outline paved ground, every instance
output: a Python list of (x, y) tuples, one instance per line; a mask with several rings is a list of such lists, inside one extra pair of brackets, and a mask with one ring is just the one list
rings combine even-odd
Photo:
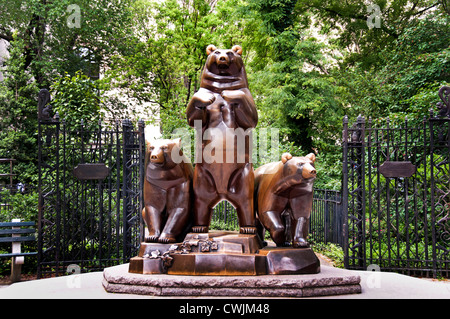
[[(155, 297), (123, 294), (109, 294), (102, 288), (103, 272), (96, 272), (79, 275), (74, 275), (16, 283), (6, 287), (0, 288), (0, 299), (72, 299), (124, 299), (147, 298), (155, 299)], [(355, 299), (430, 299), (428, 298), (450, 299), (450, 281), (443, 282), (426, 280), (388, 272), (351, 271), (361, 276), (361, 280), (362, 294), (321, 297), (325, 299), (332, 298), (346, 299), (350, 298)], [(331, 267), (324, 262), (321, 258), (322, 263), (322, 267)]]

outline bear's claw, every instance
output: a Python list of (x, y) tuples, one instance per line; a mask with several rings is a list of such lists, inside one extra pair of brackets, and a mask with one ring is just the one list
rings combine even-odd
[(166, 243), (164, 244), (171, 243), (175, 243), (176, 241), (176, 239), (172, 237), (167, 237), (163, 235), (161, 235), (161, 236), (158, 240), (159, 243)]
[(298, 239), (293, 241), (292, 246), (295, 248), (305, 248), (309, 247), (309, 244), (306, 240), (302, 238), (298, 238)]
[(192, 228), (192, 232), (197, 233), (208, 233), (209, 229), (209, 227), (207, 226), (193, 226)]
[(150, 242), (158, 242), (159, 236), (157, 235), (153, 235), (151, 236), (146, 236), (145, 238), (145, 242), (149, 243)]
[(256, 234), (257, 229), (255, 228), (257, 227), (250, 226), (246, 226), (244, 227), (240, 227), (240, 234)]

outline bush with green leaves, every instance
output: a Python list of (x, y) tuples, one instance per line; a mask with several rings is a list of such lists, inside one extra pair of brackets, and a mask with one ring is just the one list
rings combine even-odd
[(319, 243), (314, 243), (312, 246), (315, 252), (319, 253), (329, 258), (333, 261), (333, 265), (336, 267), (340, 268), (344, 268), (344, 252), (342, 248), (338, 245), (333, 243), (326, 243), (317, 242)]
[[(17, 182), (28, 183), (37, 182), (37, 95), (38, 91), (30, 73), (24, 69), (25, 61), (25, 56), (23, 52), (25, 44), (23, 40), (18, 38), (14, 38), (9, 47), (10, 57), (5, 61), (6, 67), (4, 72), (5, 80), (0, 82), (0, 158), (11, 158), (16, 160), (13, 164), (13, 173), (20, 174), (17, 178)], [(9, 173), (9, 165), (3, 163), (0, 167), (0, 173)]]
[(75, 127), (80, 125), (82, 119), (87, 120), (93, 125), (97, 125), (98, 121), (100, 118), (100, 91), (96, 82), (92, 80), (80, 71), (77, 71), (74, 76), (71, 76), (67, 73), (54, 83), (51, 88), (53, 98), (51, 102), (54, 111), (59, 113), (60, 118), (65, 120), (69, 127)]
[(0, 202), (5, 205), (0, 211), (0, 222), (9, 222), (10, 220), (19, 218), (23, 221), (32, 221), (37, 222), (38, 216), (38, 199), (39, 195), (37, 191), (33, 190), (29, 192), (23, 193), (13, 191), (13, 192), (7, 189), (0, 190)]

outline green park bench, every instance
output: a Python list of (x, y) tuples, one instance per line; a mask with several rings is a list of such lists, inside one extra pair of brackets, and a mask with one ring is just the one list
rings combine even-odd
[(24, 256), (33, 256), (37, 255), (37, 252), (21, 252), (21, 242), (34, 241), (36, 240), (34, 233), (36, 232), (35, 228), (28, 228), (34, 226), (35, 226), (35, 222), (22, 222), (18, 219), (13, 219), (12, 222), (0, 222), (0, 243), (6, 242), (12, 245), (11, 253), (0, 254), (0, 257), (5, 258), (12, 258), (11, 267), (11, 282), (15, 282), (20, 281), (21, 273), (21, 267), (24, 262)]

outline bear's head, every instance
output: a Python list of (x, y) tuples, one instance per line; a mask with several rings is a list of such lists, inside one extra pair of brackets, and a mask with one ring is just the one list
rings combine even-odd
[(283, 171), (283, 177), (298, 175), (296, 176), (302, 176), (303, 179), (310, 180), (312, 181), (316, 177), (317, 173), (314, 166), (315, 158), (315, 154), (311, 153), (304, 157), (293, 157), (290, 153), (286, 153), (282, 155)]
[(151, 141), (147, 141), (147, 157), (146, 159), (147, 163), (150, 163), (157, 167), (172, 167), (180, 163), (179, 159), (182, 159), (182, 153), (180, 147), (181, 139), (172, 139), (174, 140), (166, 139), (159, 139)]
[(243, 65), (243, 61), (241, 57), (242, 52), (242, 48), (236, 44), (231, 50), (227, 49), (218, 49), (213, 45), (209, 45), (207, 48), (207, 53), (208, 57), (206, 62), (206, 66), (210, 72), (217, 75), (230, 76), (239, 74)]
[(206, 62), (202, 75), (201, 83), (201, 87), (206, 88), (219, 94), (223, 90), (231, 90), (243, 88), (247, 88), (248, 84), (243, 61), (241, 56), (242, 52), (242, 48), (237, 45), (233, 46), (232, 49), (218, 49), (213, 45), (209, 45), (206, 50), (208, 56)]

